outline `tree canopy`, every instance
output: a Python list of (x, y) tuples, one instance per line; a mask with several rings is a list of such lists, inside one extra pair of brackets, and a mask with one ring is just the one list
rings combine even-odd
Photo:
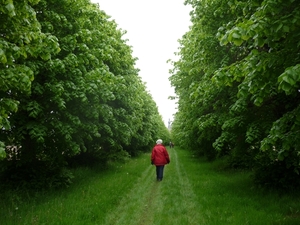
[(46, 165), (51, 169), (60, 171), (69, 159), (75, 156), (83, 157), (88, 154), (101, 161), (106, 161), (128, 155), (134, 155), (141, 151), (148, 151), (158, 137), (169, 140), (169, 133), (158, 111), (156, 104), (138, 74), (139, 70), (135, 65), (137, 58), (133, 58), (131, 48), (123, 37), (125, 31), (117, 28), (117, 23), (104, 13), (98, 5), (92, 3), (88, 0), (29, 0), (20, 2), (16, 1), (2, 1), (0, 14), (1, 18), (0, 55), (1, 70), (0, 93), (0, 124), (2, 128), (0, 135), (1, 146), (0, 152), (5, 164), (15, 167), (15, 165)]
[(179, 110), (173, 123), (172, 134), (177, 142), (200, 154), (204, 155), (211, 159), (218, 157), (226, 156), (230, 165), (234, 167), (248, 167), (255, 169), (255, 177), (258, 182), (281, 186), (288, 186), (291, 179), (300, 182), (299, 175), (299, 150), (300, 146), (299, 137), (300, 119), (299, 106), (300, 81), (299, 70), (299, 39), (300, 31), (299, 2), (294, 0), (284, 2), (275, 0), (212, 1), (188, 0), (184, 2), (194, 7), (191, 13), (192, 25), (189, 32), (184, 35), (180, 41), (179, 61), (174, 61), (170, 79), (178, 97)]

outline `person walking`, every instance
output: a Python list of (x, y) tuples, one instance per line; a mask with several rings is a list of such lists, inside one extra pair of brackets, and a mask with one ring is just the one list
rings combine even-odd
[(160, 139), (159, 138), (156, 142), (156, 145), (153, 147), (151, 157), (151, 164), (156, 166), (156, 173), (157, 181), (162, 181), (163, 177), (164, 167), (165, 165), (170, 163), (170, 158), (168, 153), (165, 147), (161, 144), (164, 142)]

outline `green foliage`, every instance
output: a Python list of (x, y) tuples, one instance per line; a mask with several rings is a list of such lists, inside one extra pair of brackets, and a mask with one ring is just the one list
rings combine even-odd
[[(0, 141), (17, 149), (16, 153), (8, 147), (6, 160), (12, 163), (26, 166), (33, 162), (48, 162), (60, 168), (67, 161), (82, 156), (104, 163), (110, 160), (123, 159), (142, 151), (147, 151), (153, 144), (157, 136), (167, 139), (169, 134), (160, 116), (156, 105), (138, 74), (138, 69), (134, 67), (137, 59), (132, 56), (132, 50), (123, 38), (124, 31), (117, 29), (117, 24), (109, 19), (105, 12), (100, 10), (98, 5), (92, 3), (88, 0), (73, 1), (69, 0), (33, 0), (20, 3), (9, 3), (0, 16), (4, 18), (9, 14), (9, 19), (0, 25), (3, 29), (0, 42), (4, 47), (0, 47), (0, 72), (0, 112)], [(59, 177), (69, 177), (61, 175), (61, 170), (52, 170), (57, 172)], [(0, 147), (1, 158), (5, 155)], [(26, 169), (28, 173), (34, 172)], [(32, 170), (39, 171), (33, 167)], [(12, 171), (17, 173), (17, 169)]]
[(0, 128), (10, 129), (9, 116), (18, 110), (19, 100), (22, 95), (29, 95), (31, 91), (31, 83), (34, 78), (34, 70), (29, 66), (24, 64), (24, 61), (32, 58), (38, 58), (46, 60), (59, 51), (57, 40), (53, 35), (41, 32), (40, 24), (36, 17), (36, 13), (32, 7), (39, 1), (2, 1), (0, 4), (0, 21), (2, 21), (0, 25), (1, 34), (0, 37), (0, 115)]
[[(283, 178), (292, 171), (291, 178), (299, 180), (299, 148), (300, 144), (297, 138), (299, 134), (299, 92), (300, 88), (299, 77), (299, 38), (300, 30), (299, 3), (293, 0), (286, 2), (270, 0), (232, 1), (185, 1), (193, 7), (191, 14), (192, 25), (190, 31), (186, 33), (180, 41), (181, 46), (178, 54), (180, 58), (177, 62), (173, 62), (173, 68), (170, 80), (178, 96), (179, 111), (173, 124), (172, 134), (179, 144), (199, 153), (207, 151), (213, 155), (222, 156), (227, 155), (228, 161), (233, 167), (259, 167), (259, 173), (263, 173), (266, 166), (266, 174), (256, 174), (262, 184), (264, 179), (274, 171), (272, 182), (283, 180), (280, 185), (284, 186), (287, 181)], [(288, 169), (284, 172), (278, 173), (284, 167)], [(275, 163), (277, 159), (281, 163)]]
[(296, 92), (299, 85), (300, 77), (300, 66), (298, 63), (297, 65), (287, 68), (286, 69), (278, 78), (279, 86), (279, 90), (283, 90), (287, 95), (290, 95)]
[(5, 145), (3, 142), (0, 142), (0, 160), (6, 158)]

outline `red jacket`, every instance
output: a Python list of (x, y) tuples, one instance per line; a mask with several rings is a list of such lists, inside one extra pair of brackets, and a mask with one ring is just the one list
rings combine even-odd
[(157, 166), (168, 164), (170, 161), (169, 155), (165, 147), (161, 144), (156, 144), (158, 145), (155, 145), (152, 151), (151, 157), (151, 161)]

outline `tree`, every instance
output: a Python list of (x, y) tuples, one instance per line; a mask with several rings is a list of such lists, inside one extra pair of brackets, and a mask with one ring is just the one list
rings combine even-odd
[[(238, 18), (239, 23), (227, 25), (226, 32), (220, 37), (221, 43), (225, 44), (229, 41), (239, 46), (243, 45), (247, 47), (248, 53), (244, 58), (227, 68), (222, 69), (215, 74), (218, 80), (222, 71), (229, 71), (233, 75), (229, 81), (230, 82), (236, 79), (241, 80), (238, 93), (239, 101), (244, 101), (247, 99), (248, 104), (254, 104), (262, 114), (258, 114), (261, 118), (255, 119), (257, 123), (262, 119), (268, 121), (268, 124), (258, 131), (264, 135), (259, 135), (260, 151), (260, 156), (263, 160), (259, 161), (259, 167), (257, 177), (262, 177), (266, 180), (270, 177), (276, 178), (270, 182), (273, 184), (279, 179), (283, 182), (279, 184), (283, 186), (289, 183), (289, 179), (299, 180), (299, 160), (298, 153), (299, 143), (296, 137), (299, 130), (299, 126), (297, 122), (297, 116), (299, 109), (299, 79), (297, 69), (299, 65), (298, 46), (297, 38), (300, 32), (299, 27), (295, 24), (299, 24), (299, 3), (295, 1), (290, 1), (286, 4), (279, 1), (262, 1), (260, 2), (252, 1), (250, 5), (257, 8), (249, 17), (243, 18)], [(254, 136), (258, 137), (254, 128), (252, 133), (248, 128), (249, 139)], [(268, 160), (264, 157), (268, 155)], [(244, 9), (248, 6), (245, 4)]]
[[(23, 64), (24, 60), (35, 58), (36, 59), (46, 60), (53, 54), (57, 53), (60, 50), (56, 38), (50, 34), (46, 34), (41, 31), (40, 23), (36, 20), (36, 13), (32, 7), (34, 5), (38, 3), (38, 0), (30, 0), (26, 1), (1, 1), (0, 10), (0, 31), (1, 29), (0, 38), (0, 110), (0, 129), (10, 130), (10, 116), (18, 110), (20, 96), (29, 95), (31, 91), (31, 83), (34, 78), (34, 72), (32, 68)], [(0, 159), (5, 157), (5, 151), (3, 140), (0, 139)]]
[(229, 1), (185, 1), (193, 6), (192, 19), (193, 25), (190, 31), (181, 39), (180, 60), (173, 63), (174, 67), (173, 73), (170, 79), (179, 97), (179, 111), (174, 122), (175, 130), (180, 131), (177, 138), (184, 137), (185, 140), (195, 142), (191, 149), (206, 149), (210, 152), (216, 151), (220, 155), (229, 155), (231, 166), (251, 166), (256, 168), (256, 177), (260, 182), (273, 184), (279, 180), (283, 181), (279, 185), (287, 185), (291, 179), (299, 181), (299, 159), (298, 154), (299, 142), (297, 138), (299, 131), (298, 115), (299, 111), (299, 78), (298, 74), (299, 62), (298, 48), (299, 22), (299, 3), (293, 0), (283, 3), (279, 1), (267, 0)]
[[(138, 75), (138, 71), (135, 67), (136, 58), (132, 57), (132, 50), (122, 38), (124, 32), (117, 29), (116, 21), (111, 21), (108, 16), (95, 5), (86, 0), (73, 1), (69, 0), (60, 1), (56, 0), (42, 0), (33, 7), (43, 33), (50, 34), (55, 37), (61, 50), (52, 55), (48, 54), (44, 59), (34, 58), (16, 59), (16, 63), (24, 65), (33, 71), (35, 78), (32, 82), (30, 95), (19, 96), (19, 111), (10, 116), (11, 129), (2, 130), (1, 137), (12, 146), (18, 146), (17, 152), (12, 148), (7, 150), (12, 160), (7, 161), (14, 168), (21, 168), (26, 173), (34, 174), (48, 183), (60, 183), (69, 182), (70, 174), (64, 170), (67, 161), (75, 156), (83, 157), (87, 154), (104, 162), (130, 154), (134, 154), (142, 148), (149, 147), (154, 136), (154, 126), (163, 124), (162, 118), (158, 116), (158, 110), (150, 95), (145, 90), (145, 86)], [(166, 127), (160, 126), (155, 132), (160, 132)], [(147, 112), (153, 120), (149, 121)]]

